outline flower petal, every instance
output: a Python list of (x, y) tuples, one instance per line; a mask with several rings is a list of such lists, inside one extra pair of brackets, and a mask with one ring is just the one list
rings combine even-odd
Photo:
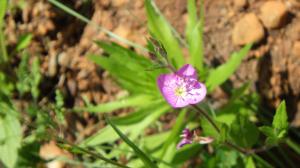
[(186, 101), (190, 104), (196, 104), (200, 102), (205, 98), (207, 91), (207, 90), (204, 84), (197, 81), (196, 81), (194, 85), (194, 88), (190, 90), (186, 96)]
[(177, 84), (179, 76), (174, 74), (163, 74), (158, 77), (157, 83), (162, 94), (166, 101), (174, 108), (178, 108), (183, 107), (189, 104), (187, 101), (188, 100), (183, 99), (175, 94), (175, 91), (178, 86)]
[(188, 139), (192, 139), (193, 135), (193, 133), (190, 129), (186, 128), (184, 130), (183, 128), (182, 135), (181, 133), (180, 137)]
[(176, 148), (179, 149), (188, 144), (192, 144), (192, 140), (187, 139), (183, 139), (177, 144)]
[(215, 140), (213, 138), (209, 137), (200, 137), (200, 139), (199, 143), (202, 144), (208, 144), (213, 142)]
[(188, 77), (192, 78), (197, 79), (198, 77), (196, 70), (194, 69), (192, 65), (188, 64), (185, 65), (179, 69), (176, 73), (177, 74), (180, 76), (184, 77)]

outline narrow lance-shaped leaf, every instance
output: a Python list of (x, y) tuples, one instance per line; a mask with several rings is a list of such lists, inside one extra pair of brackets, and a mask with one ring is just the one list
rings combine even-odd
[(3, 28), (4, 18), (7, 6), (7, 0), (1, 0), (0, 3), (0, 64), (3, 60), (3, 62), (7, 61), (8, 57), (7, 53), (6, 46), (4, 39), (4, 34), (2, 28)]
[(279, 106), (278, 106), (274, 117), (273, 118), (272, 126), (279, 131), (282, 130), (284, 130), (288, 128), (288, 119), (286, 109), (286, 105), (285, 101), (282, 101)]
[(197, 10), (195, 0), (188, 0), (188, 7), (187, 5), (188, 13), (188, 20), (186, 30), (186, 36), (189, 46), (189, 51), (190, 57), (189, 62), (201, 72), (202, 72), (203, 68), (203, 61), (204, 53), (203, 55), (204, 50), (203, 43), (203, 35), (204, 17), (204, 13), (203, 11), (204, 9), (202, 0), (201, 8), (201, 12), (200, 19), (199, 21), (197, 15)]
[(99, 104), (95, 106), (90, 106), (83, 108), (76, 109), (79, 111), (85, 111), (97, 113), (104, 113), (111, 112), (118, 109), (122, 108), (131, 107), (136, 107), (145, 106), (151, 102), (151, 97), (144, 95), (141, 95), (137, 96), (133, 96), (124, 98), (120, 100), (118, 100), (111, 102), (100, 104)]
[(105, 117), (107, 122), (114, 130), (126, 144), (130, 146), (134, 151), (137, 156), (142, 160), (146, 167), (153, 168), (158, 168), (156, 164), (154, 164), (148, 156), (140, 149), (126, 136), (111, 122), (107, 116)]
[(233, 53), (229, 60), (224, 64), (218, 67), (210, 72), (206, 82), (207, 88), (208, 86), (208, 91), (212, 91), (212, 90), (226, 81), (235, 71), (239, 66), (241, 63), (242, 59), (246, 56), (252, 45), (250, 44), (249, 44), (244, 47), (238, 52), (237, 53)]
[(11, 168), (15, 167), (18, 157), (18, 151), (21, 145), (22, 137), (22, 132), (21, 125), (18, 119), (18, 114), (15, 110), (12, 104), (8, 100), (7, 102), (3, 101), (7, 98), (2, 97), (0, 92), (0, 99), (2, 99), (2, 102), (0, 102), (0, 155), (0, 162), (2, 162), (6, 167)]
[(16, 51), (20, 51), (25, 48), (29, 45), (32, 39), (33, 35), (31, 34), (24, 34), (26, 35), (22, 35), (19, 39), (19, 40), (15, 49)]
[(247, 117), (243, 116), (238, 116), (235, 121), (235, 122), (232, 123), (230, 132), (230, 136), (234, 142), (240, 146), (248, 148), (253, 146), (257, 141), (259, 137), (259, 133), (257, 128), (254, 124), (249, 121)]
[(157, 8), (155, 8), (154, 3), (152, 0), (145, 0), (145, 6), (147, 14), (148, 22), (148, 26), (150, 31), (154, 36), (157, 39), (162, 43), (166, 50), (168, 54), (168, 56), (172, 64), (177, 68), (181, 67), (184, 63), (184, 60), (183, 55), (178, 42), (174, 35), (173, 36), (172, 30), (170, 25), (166, 20), (157, 10)]
[(249, 156), (246, 161), (246, 168), (256, 168), (255, 164), (251, 156)]

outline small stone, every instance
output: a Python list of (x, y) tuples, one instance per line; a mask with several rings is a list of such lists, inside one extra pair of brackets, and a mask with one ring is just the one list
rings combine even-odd
[(248, 3), (247, 0), (234, 0), (234, 7), (237, 9), (241, 9), (247, 6)]
[(265, 27), (272, 29), (274, 28), (278, 28), (283, 25), (286, 19), (288, 11), (287, 12), (287, 8), (285, 4), (279, 1), (267, 1), (261, 6), (260, 11), (261, 12), (260, 17)]
[(72, 96), (76, 96), (77, 90), (77, 85), (75, 81), (71, 79), (67, 80), (67, 86), (69, 91)]
[(71, 59), (70, 55), (67, 54), (63, 52), (64, 53), (60, 53), (58, 57), (58, 61), (59, 65), (64, 67), (68, 67), (70, 63), (72, 58)]
[(237, 45), (242, 45), (250, 43), (256, 43), (260, 41), (264, 38), (264, 31), (263, 27), (259, 21), (258, 17), (253, 13), (248, 13), (235, 24), (232, 35), (232, 39), (234, 44)]
[(57, 71), (57, 55), (55, 54), (51, 54), (50, 57), (48, 65), (48, 74), (50, 77), (54, 77), (56, 75)]

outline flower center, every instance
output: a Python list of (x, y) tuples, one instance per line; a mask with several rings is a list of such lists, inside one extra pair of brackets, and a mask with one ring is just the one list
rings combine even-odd
[(181, 86), (179, 87), (177, 87), (174, 92), (175, 92), (175, 95), (178, 96), (183, 96), (185, 92), (185, 87)]

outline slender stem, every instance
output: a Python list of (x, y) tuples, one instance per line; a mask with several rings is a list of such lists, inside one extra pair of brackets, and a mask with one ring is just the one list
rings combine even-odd
[(168, 61), (168, 64), (165, 66), (174, 73), (176, 72), (176, 70)]
[[(122, 168), (129, 168), (128, 166), (120, 164), (120, 163), (114, 161), (107, 158), (106, 158), (100, 154), (94, 152), (89, 150), (87, 150), (83, 148), (69, 142), (68, 142), (65, 140), (59, 137), (57, 137), (57, 140), (59, 144), (64, 145), (68, 145), (81, 151), (92, 156), (97, 158), (114, 165)], [(69, 148), (64, 148), (67, 149)]]
[[(230, 147), (242, 153), (247, 154), (253, 154), (261, 152), (268, 150), (268, 149), (272, 147), (270, 146), (263, 146), (259, 148), (251, 149), (246, 149), (238, 146), (230, 142), (226, 141), (225, 140), (225, 144)], [(191, 105), (194, 109), (206, 118), (209, 122), (220, 135), (221, 131), (220, 129), (210, 116), (202, 109), (195, 105)]]
[(237, 150), (238, 151), (245, 154), (249, 154), (247, 150), (238, 146), (227, 141), (226, 140), (225, 144), (230, 147)]
[(204, 116), (205, 116), (205, 117), (216, 130), (219, 134), (220, 132), (220, 130), (216, 124), (208, 114), (203, 110), (197, 106), (195, 105), (190, 105), (195, 109), (201, 114)]

